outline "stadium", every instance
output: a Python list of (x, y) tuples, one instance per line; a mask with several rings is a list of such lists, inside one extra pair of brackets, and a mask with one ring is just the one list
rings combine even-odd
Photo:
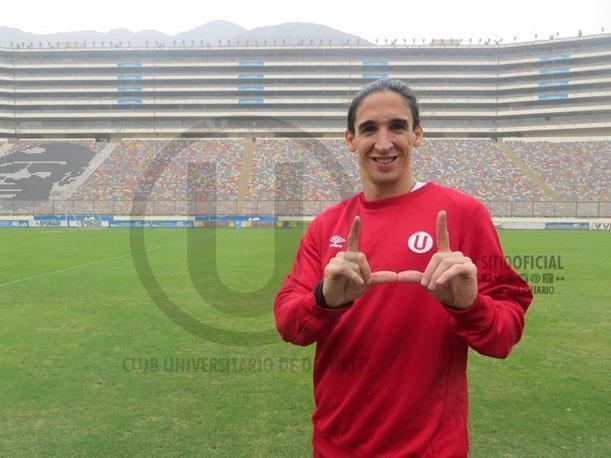
[(16, 455), (143, 454), (225, 456), (309, 456), (312, 349), (280, 345), (269, 316), (274, 293), (289, 269), (305, 224), (327, 207), (360, 191), (358, 167), (343, 138), (349, 101), (365, 83), (387, 77), (407, 82), (419, 98), (425, 141), (414, 155), (416, 178), (458, 188), (486, 204), (511, 259), (551, 256), (565, 266), (521, 271), (539, 291), (528, 317), (527, 335), (510, 360), (500, 363), (479, 358), (469, 365), (473, 406), (473, 456), (609, 456), (608, 438), (609, 296), (608, 280), (611, 221), (611, 34), (603, 34), (512, 43), (436, 40), (425, 44), (396, 41), (382, 45), (304, 43), (181, 43), (138, 46), (116, 43), (17, 43), (0, 49), (0, 224), (5, 268), (0, 280), (5, 378), (0, 453)]

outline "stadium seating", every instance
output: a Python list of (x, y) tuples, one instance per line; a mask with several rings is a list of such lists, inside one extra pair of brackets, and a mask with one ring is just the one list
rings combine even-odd
[(46, 142), (36, 141), (23, 141), (16, 143), (3, 145), (0, 155), (0, 200), (29, 201), (46, 201), (51, 198), (52, 192), (68, 186), (76, 180), (85, 170), (93, 159), (101, 150), (102, 144), (97, 144), (92, 141), (50, 141)]
[(611, 176), (611, 141), (542, 142), (521, 142), (513, 141), (508, 143), (520, 158), (528, 165), (529, 169), (533, 171), (564, 200), (571, 201), (609, 201), (611, 197), (609, 185)]
[[(298, 201), (302, 204), (292, 211), (313, 214), (332, 203), (360, 191), (357, 160), (341, 139), (234, 138), (230, 139), (124, 140), (116, 144), (96, 143), (92, 141), (19, 142), (0, 145), (0, 209), (17, 208), (9, 202), (62, 200), (69, 202), (190, 201), (237, 202)], [(485, 202), (492, 208), (497, 204), (509, 204), (495, 214), (535, 215), (541, 212), (553, 216), (554, 202), (567, 202), (567, 213), (575, 212), (577, 203), (609, 201), (611, 141), (556, 142), (540, 141), (508, 141), (503, 143), (482, 139), (427, 139), (414, 153), (414, 170), (419, 181), (432, 181), (459, 189)], [(258, 213), (263, 207), (230, 205), (234, 212), (247, 207)], [(124, 207), (112, 204), (105, 212), (125, 212)], [(170, 214), (178, 208), (170, 206), (159, 214)], [(540, 210), (533, 210), (532, 202), (540, 203)], [(85, 208), (74, 204), (71, 209)]]
[(125, 140), (70, 198), (77, 200), (197, 200), (236, 199), (244, 141), (239, 139), (224, 139), (220, 140), (175, 140), (169, 141)]

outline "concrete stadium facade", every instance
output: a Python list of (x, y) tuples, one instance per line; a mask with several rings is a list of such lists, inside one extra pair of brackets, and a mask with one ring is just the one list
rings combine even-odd
[(427, 138), (460, 137), (498, 138), (515, 137), (611, 137), (611, 33), (585, 37), (565, 38), (523, 43), (465, 44), (447, 39), (424, 45), (408, 44), (324, 46), (226, 46), (206, 44), (175, 46), (124, 47), (117, 43), (63, 44), (49, 47), (23, 43), (0, 49), (0, 139), (91, 138), (108, 141), (116, 138), (193, 136), (197, 137), (286, 136), (336, 137), (343, 135), (348, 102), (362, 86), (379, 77), (406, 80), (419, 98)]

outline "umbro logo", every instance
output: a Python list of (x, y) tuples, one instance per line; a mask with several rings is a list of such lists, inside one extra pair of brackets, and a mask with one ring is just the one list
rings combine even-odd
[(330, 238), (330, 243), (329, 247), (339, 248), (343, 248), (343, 244), (347, 241), (344, 238), (338, 235), (335, 235)]

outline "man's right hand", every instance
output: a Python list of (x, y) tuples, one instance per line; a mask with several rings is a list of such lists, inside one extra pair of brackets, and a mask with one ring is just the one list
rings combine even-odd
[(359, 251), (360, 223), (360, 217), (356, 215), (348, 236), (346, 252), (338, 252), (325, 268), (323, 282), (323, 294), (326, 304), (331, 307), (338, 307), (349, 303), (362, 295), (372, 285), (398, 281), (398, 273), (387, 271), (371, 272), (365, 254)]

